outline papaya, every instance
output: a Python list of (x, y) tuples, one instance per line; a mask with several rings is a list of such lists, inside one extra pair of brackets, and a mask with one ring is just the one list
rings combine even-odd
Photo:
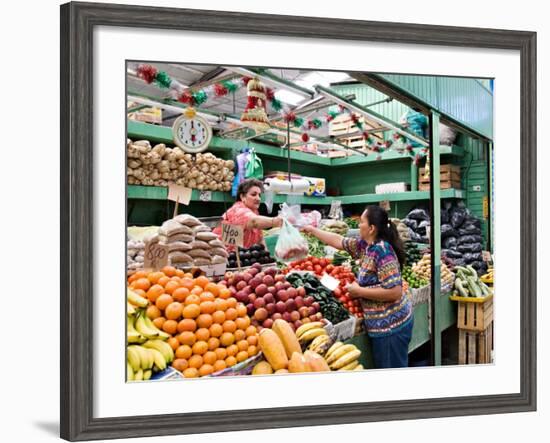
[(283, 345), (288, 359), (292, 357), (293, 353), (296, 352), (302, 354), (301, 346), (294, 332), (290, 326), (289, 323), (282, 319), (276, 319), (273, 324), (271, 329), (277, 334)]
[(252, 375), (266, 375), (271, 374), (273, 373), (273, 369), (270, 364), (266, 361), (259, 361), (254, 367), (252, 371)]
[(309, 350), (305, 350), (304, 357), (310, 368), (312, 372), (317, 372), (330, 371), (328, 364), (324, 358), (320, 355), (315, 352)]
[(259, 334), (259, 346), (264, 356), (267, 361), (275, 371), (288, 367), (288, 358), (284, 347), (278, 336), (272, 329), (264, 328)]
[(291, 357), (288, 364), (288, 371), (291, 373), (295, 373), (310, 372), (311, 370), (304, 356), (300, 353), (294, 352)]

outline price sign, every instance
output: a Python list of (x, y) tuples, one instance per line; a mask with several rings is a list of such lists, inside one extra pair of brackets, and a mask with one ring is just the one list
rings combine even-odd
[(210, 191), (200, 191), (199, 197), (200, 201), (209, 202), (212, 200), (212, 192)]
[(188, 205), (191, 199), (192, 189), (180, 185), (170, 184), (168, 188), (168, 200), (169, 200), (181, 203), (185, 205)]
[(325, 273), (322, 277), (320, 281), (321, 284), (330, 290), (333, 291), (339, 286), (340, 282), (339, 280)]
[(382, 208), (387, 212), (389, 212), (391, 208), (389, 199), (381, 202), (380, 201), (379, 206)]
[(167, 265), (168, 265), (168, 257), (169, 249), (168, 245), (161, 244), (157, 242), (149, 242), (145, 244), (144, 257), (144, 268), (149, 269), (158, 270)]
[(243, 239), (244, 235), (242, 226), (235, 225), (222, 223), (222, 241), (227, 245), (233, 246), (238, 247), (236, 246), (243, 247)]

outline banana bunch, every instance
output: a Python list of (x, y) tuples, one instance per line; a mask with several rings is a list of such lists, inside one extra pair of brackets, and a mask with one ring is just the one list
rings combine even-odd
[(131, 288), (127, 287), (127, 300), (128, 304), (134, 306), (134, 307), (145, 308), (149, 303), (148, 299), (145, 298), (140, 295), (132, 290)]
[(320, 336), (328, 336), (328, 334), (324, 327), (323, 323), (319, 322), (312, 322), (301, 325), (296, 331), (296, 336), (298, 340), (301, 345), (305, 345), (312, 341), (316, 338)]
[(141, 345), (131, 345), (127, 347), (127, 381), (134, 381), (149, 380), (153, 372), (163, 371), (174, 359), (174, 354), (172, 348), (165, 342), (161, 340), (149, 340)]
[(127, 333), (128, 339), (128, 343), (142, 343), (147, 339), (154, 339), (167, 340), (170, 336), (170, 335), (156, 327), (143, 309), (136, 310), (135, 316), (128, 316), (128, 328)]
[(334, 341), (329, 335), (323, 334), (315, 337), (307, 347), (307, 349), (316, 353), (322, 356), (324, 355), (333, 343)]
[(494, 280), (494, 269), (491, 267), (490, 267), (487, 272), (487, 273), (481, 276), (480, 279), (483, 282), (489, 284), (493, 284)]
[(332, 371), (347, 370), (361, 370), (365, 368), (358, 361), (361, 351), (354, 345), (341, 343), (343, 342), (336, 342), (329, 348), (324, 357)]

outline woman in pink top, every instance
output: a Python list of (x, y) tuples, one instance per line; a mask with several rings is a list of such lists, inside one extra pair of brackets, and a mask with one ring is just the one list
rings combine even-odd
[[(262, 181), (255, 179), (247, 179), (240, 183), (237, 192), (237, 197), (238, 201), (228, 210), (222, 215), (222, 223), (244, 226), (243, 247), (248, 248), (255, 244), (264, 243), (263, 239), (262, 230), (282, 226), (282, 218), (278, 217), (268, 217), (259, 215), (259, 208), (261, 201), (261, 194), (264, 190)], [(221, 238), (222, 233), (221, 224), (212, 231)]]

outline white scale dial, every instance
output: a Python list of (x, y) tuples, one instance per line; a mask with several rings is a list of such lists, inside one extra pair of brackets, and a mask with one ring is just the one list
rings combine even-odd
[(178, 118), (175, 122), (173, 128), (173, 135), (175, 143), (186, 152), (197, 153), (206, 150), (210, 142), (212, 135), (212, 131), (210, 126), (205, 119), (196, 115), (190, 119), (184, 115)]

